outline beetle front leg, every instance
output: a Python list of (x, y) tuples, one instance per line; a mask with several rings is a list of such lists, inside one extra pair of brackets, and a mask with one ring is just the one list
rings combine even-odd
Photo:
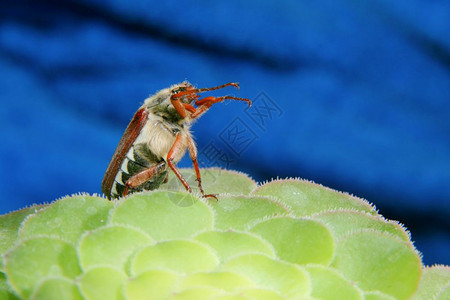
[(179, 98), (175, 98), (174, 95), (170, 97), (172, 98), (170, 99), (172, 104), (178, 113), (182, 118), (185, 118), (186, 116), (186, 109), (180, 101)]
[(187, 114), (187, 111), (194, 113), (196, 109), (196, 108), (189, 104), (181, 102), (180, 98), (184, 96), (187, 97), (197, 97), (194, 91), (185, 91), (175, 94), (171, 95), (170, 100), (172, 104), (178, 113), (182, 118), (185, 118)]
[(194, 119), (199, 117), (203, 114), (214, 104), (224, 101), (225, 99), (229, 99), (234, 100), (243, 101), (247, 102), (250, 107), (251, 105), (251, 100), (244, 98), (235, 97), (231, 96), (225, 96), (217, 97), (209, 96), (199, 100), (194, 101), (196, 102), (194, 103), (198, 106), (195, 112), (191, 114), (191, 119)]
[(148, 168), (136, 174), (129, 178), (125, 184), (125, 188), (123, 193), (123, 197), (127, 195), (129, 190), (138, 186), (148, 181), (155, 176), (162, 172), (166, 167), (166, 162), (162, 162), (154, 166)]

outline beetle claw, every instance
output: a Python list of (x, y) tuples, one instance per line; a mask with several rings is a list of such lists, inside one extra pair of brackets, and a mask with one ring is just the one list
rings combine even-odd
[(217, 194), (204, 194), (203, 193), (202, 198), (213, 198), (217, 201), (218, 201)]

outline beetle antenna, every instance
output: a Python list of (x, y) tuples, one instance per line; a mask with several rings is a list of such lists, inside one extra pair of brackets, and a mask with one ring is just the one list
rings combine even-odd
[[(186, 95), (190, 95), (199, 93), (209, 91), (215, 90), (227, 87), (228, 86), (233, 86), (239, 89), (239, 84), (237, 83), (228, 83), (214, 87), (208, 88), (200, 88), (192, 89), (184, 91), (181, 91), (173, 95), (172, 98), (180, 98)], [(197, 95), (193, 95), (193, 96), (198, 98), (199, 96)]]
[(248, 98), (244, 98), (229, 96), (224, 96), (220, 97), (217, 97), (217, 99), (222, 99), (219, 101), (222, 101), (226, 99), (242, 101), (244, 101), (248, 103), (248, 104), (250, 108), (252, 104), (251, 100), (247, 99)]
[(220, 89), (230, 86), (234, 86), (237, 89), (239, 89), (239, 84), (237, 83), (231, 82), (233, 83), (228, 83), (214, 87), (208, 88), (200, 88), (195, 90), (197, 93)]

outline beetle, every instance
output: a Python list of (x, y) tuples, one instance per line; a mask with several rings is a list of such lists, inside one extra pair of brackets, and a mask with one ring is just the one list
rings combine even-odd
[(227, 99), (247, 102), (250, 107), (251, 103), (250, 99), (227, 96), (218, 97), (208, 96), (201, 99), (199, 94), (205, 92), (232, 86), (238, 89), (239, 85), (233, 82), (209, 88), (197, 88), (185, 81), (161, 90), (155, 94), (145, 99), (144, 104), (138, 109), (126, 129), (116, 149), (105, 173), (102, 183), (102, 190), (108, 199), (122, 197), (134, 192), (145, 190), (152, 190), (157, 188), (168, 180), (168, 170), (172, 170), (181, 182), (188, 192), (192, 192), (191, 188), (176, 166), (188, 149), (195, 171), (199, 189), (203, 197), (217, 197), (213, 194), (204, 194), (197, 157), (197, 148), (190, 132), (191, 124), (208, 110), (212, 105), (223, 101)]

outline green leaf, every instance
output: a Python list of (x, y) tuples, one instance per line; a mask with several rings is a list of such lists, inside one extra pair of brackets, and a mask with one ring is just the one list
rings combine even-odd
[[(206, 194), (220, 194), (243, 195), (247, 195), (257, 187), (256, 182), (251, 179), (248, 175), (235, 171), (226, 170), (218, 168), (208, 168), (200, 170), (203, 188), (204, 188)], [(198, 187), (198, 183), (196, 180), (196, 175), (194, 169), (186, 169), (180, 168), (180, 172), (184, 177), (194, 192), (200, 195)], [(166, 185), (162, 185), (162, 188), (179, 191), (187, 191), (181, 183), (179, 179), (171, 172), (169, 172), (169, 179)]]
[(308, 274), (302, 269), (296, 265), (280, 261), (258, 254), (249, 254), (237, 257), (225, 263), (221, 268), (225, 271), (234, 272), (246, 277), (255, 282), (258, 286), (278, 292), (286, 297), (299, 298), (309, 295), (311, 291), (311, 284)]
[(275, 200), (269, 198), (263, 197), (229, 196), (220, 196), (218, 201), (211, 200), (210, 204), (213, 208), (215, 212), (215, 228), (217, 229), (226, 230), (231, 228), (235, 230), (246, 230), (264, 218), (289, 214), (290, 212), (284, 205)]
[(255, 225), (250, 231), (259, 235), (270, 243), (275, 249), (278, 257), (286, 261), (298, 264), (306, 264), (311, 263), (327, 265), (330, 263), (333, 257), (335, 247), (333, 238), (328, 228), (318, 221), (303, 219), (295, 219), (288, 217), (281, 217), (267, 220)]
[(340, 274), (333, 270), (322, 266), (307, 266), (306, 269), (310, 275), (312, 284), (312, 296), (324, 300), (344, 299), (349, 300), (359, 300), (364, 298), (360, 290), (341, 276)]
[(9, 286), (8, 286), (5, 275), (4, 273), (0, 272), (0, 299), (9, 300), (15, 300), (19, 299), (13, 292)]
[(222, 294), (223, 294), (223, 291), (209, 287), (199, 287), (195, 288), (192, 288), (184, 290), (178, 293), (174, 293), (173, 298), (172, 296), (171, 300), (182, 300), (203, 299), (212, 299), (214, 295), (215, 296)]
[(237, 232), (229, 230), (231, 231), (210, 231), (202, 233), (196, 236), (195, 239), (213, 248), (216, 252), (221, 262), (229, 260), (230, 258), (244, 254), (263, 254), (271, 257), (275, 257), (275, 253), (273, 248), (269, 243), (257, 236), (249, 233)]
[(136, 277), (130, 279), (126, 285), (124, 294), (126, 299), (139, 300), (148, 300), (150, 294), (153, 299), (167, 299), (175, 290), (178, 280), (178, 276), (173, 273), (167, 271), (157, 270), (151, 270), (143, 273)]
[(145, 248), (138, 252), (132, 261), (132, 274), (137, 275), (149, 270), (166, 270), (181, 274), (191, 274), (197, 272), (205, 272), (214, 270), (217, 266), (219, 262), (217, 257), (211, 249), (200, 242), (183, 240), (175, 240), (171, 241), (163, 242)]
[(359, 231), (374, 230), (381, 232), (389, 233), (405, 241), (409, 241), (409, 235), (405, 228), (395, 221), (389, 221), (378, 215), (372, 215), (364, 212), (352, 211), (345, 211), (339, 210), (337, 211), (328, 211), (313, 216), (313, 218), (323, 221), (329, 227), (333, 234), (337, 239), (341, 239), (348, 235)]
[[(435, 295), (437, 300), (440, 294), (444, 294), (446, 289), (448, 291), (450, 287), (450, 267), (446, 266), (436, 265), (438, 266), (428, 267), (423, 270), (423, 273), (418, 290), (412, 299), (415, 300), (426, 299), (432, 295)], [(443, 299), (449, 299), (448, 297)]]
[(8, 279), (13, 289), (20, 295), (24, 297), (29, 297), (39, 282), (47, 277), (55, 277), (60, 278), (64, 277), (73, 279), (82, 272), (79, 267), (76, 252), (73, 246), (68, 243), (55, 238), (43, 237), (35, 237), (24, 241), (5, 255), (5, 268)]
[(37, 300), (84, 300), (80, 293), (77, 287), (73, 281), (66, 278), (49, 278), (40, 283), (40, 284), (33, 293), (30, 299)]
[(364, 293), (365, 299), (366, 300), (398, 300), (394, 297), (389, 295), (387, 295), (378, 291), (371, 291), (373, 292), (368, 292)]
[(78, 247), (78, 251), (81, 265), (84, 270), (97, 265), (107, 265), (126, 271), (125, 265), (128, 261), (131, 255), (135, 253), (139, 249), (146, 245), (152, 244), (153, 240), (145, 233), (139, 230), (133, 228), (116, 225), (112, 225), (110, 226), (102, 227), (96, 230), (91, 231), (84, 235)]
[(214, 300), (253, 300), (252, 298), (245, 296), (241, 294), (237, 294), (239, 295), (219, 295), (211, 298)]
[(450, 299), (450, 284), (449, 284), (440, 292), (436, 295), (436, 300), (446, 300)]
[(245, 296), (241, 294), (237, 294), (239, 295), (219, 295), (212, 298), (212, 299), (217, 300), (252, 300), (252, 298)]
[(357, 283), (359, 287), (366, 291), (378, 290), (382, 292), (400, 299), (408, 299), (414, 293), (418, 286), (421, 274), (421, 263), (418, 255), (411, 245), (395, 237), (372, 231), (350, 235), (340, 242), (337, 248), (336, 255), (332, 265), (347, 278)]
[(148, 234), (156, 241), (190, 237), (202, 230), (212, 229), (213, 225), (213, 214), (209, 206), (195, 197), (187, 193), (175, 192), (160, 191), (154, 192), (135, 194), (122, 200), (119, 204), (112, 212), (110, 222), (112, 224), (123, 224), (141, 229)]
[(267, 300), (281, 300), (286, 299), (276, 292), (269, 290), (261, 288), (250, 288), (252, 289), (247, 289), (240, 291), (241, 295), (249, 297), (250, 299)]
[(79, 285), (83, 295), (83, 298), (87, 300), (105, 299), (112, 300), (118, 300), (125, 299), (123, 296), (122, 286), (126, 283), (127, 277), (125, 273), (117, 269), (110, 267), (97, 267), (89, 270), (79, 278)]
[(324, 187), (318, 184), (303, 180), (290, 179), (292, 180), (279, 180), (264, 184), (256, 189), (252, 195), (268, 196), (275, 197), (290, 207), (296, 216), (309, 216), (313, 214), (329, 210), (344, 209), (351, 209), (368, 212), (372, 214), (376, 214), (375, 210), (369, 203), (362, 199)]
[(14, 246), (18, 239), (19, 235), (19, 229), (21, 224), (25, 218), (32, 214), (36, 213), (42, 206), (37, 205), (29, 207), (0, 216), (0, 271), (3, 271), (3, 264), (2, 262), (3, 258), (3, 254), (9, 249)]
[(23, 239), (41, 235), (56, 236), (62, 239), (76, 244), (82, 233), (85, 231), (94, 229), (106, 223), (109, 211), (113, 207), (113, 203), (103, 198), (84, 195), (64, 198), (55, 202), (26, 219), (22, 226), (20, 233), (20, 238)]
[(188, 276), (183, 280), (181, 284), (181, 288), (185, 289), (203, 287), (210, 287), (215, 289), (222, 290), (228, 292), (233, 292), (240, 289), (245, 288), (253, 287), (255, 285), (252, 281), (247, 278), (237, 274), (229, 272), (210, 272), (208, 273), (196, 273)]
[(23, 220), (28, 216), (37, 212), (42, 206), (32, 206), (19, 210), (0, 216), (0, 253), (4, 253), (16, 243), (18, 236), (19, 228)]

